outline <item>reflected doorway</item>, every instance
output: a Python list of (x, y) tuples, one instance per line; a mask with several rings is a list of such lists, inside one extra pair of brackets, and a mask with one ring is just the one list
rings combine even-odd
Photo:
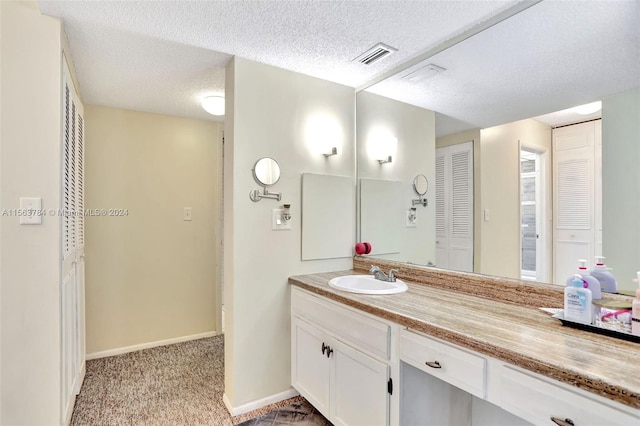
[(545, 264), (544, 260), (546, 257), (543, 231), (545, 220), (545, 211), (544, 206), (545, 194), (544, 173), (544, 152), (521, 146), (520, 151), (520, 221), (521, 225), (520, 240), (520, 270), (521, 279), (532, 281), (545, 281)]

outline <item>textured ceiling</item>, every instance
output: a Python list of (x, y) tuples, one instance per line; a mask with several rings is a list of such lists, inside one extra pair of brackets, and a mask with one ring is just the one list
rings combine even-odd
[[(640, 87), (640, 1), (552, 1), (546, 0), (458, 44), (453, 47), (370, 88), (373, 92), (437, 111), (436, 130), (438, 136), (472, 128), (483, 128), (535, 116), (602, 99), (607, 96)], [(414, 83), (401, 78), (428, 63), (437, 64), (447, 70), (428, 79)]]
[[(82, 95), (86, 103), (180, 116), (216, 120), (201, 109), (198, 100), (207, 95), (224, 93), (224, 67), (233, 55), (355, 87), (361, 85), (513, 6), (516, 1), (448, 1), (432, 0), (410, 1), (320, 1), (316, 0), (280, 1), (233, 0), (229, 1), (62, 1), (38, 0), (42, 12), (62, 19), (68, 37)], [(368, 89), (389, 97), (436, 111), (436, 135), (444, 135), (472, 128), (482, 128), (539, 115), (585, 103), (640, 86), (640, 0), (546, 0)], [(379, 41), (398, 48), (398, 52), (368, 67), (351, 61)], [(400, 78), (430, 62), (444, 67), (447, 71), (415, 84)]]
[[(491, 17), (513, 5), (516, 1), (394, 1), (250, 1), (245, 0), (225, 1), (60, 1), (38, 0), (42, 13), (61, 18), (68, 37), (82, 96), (87, 103), (196, 118), (215, 119), (201, 110), (198, 100), (207, 94), (222, 93), (224, 88), (224, 68), (230, 58), (234, 55), (347, 85), (356, 87), (414, 56)], [(399, 49), (396, 53), (370, 66), (353, 63), (352, 59), (380, 41)]]

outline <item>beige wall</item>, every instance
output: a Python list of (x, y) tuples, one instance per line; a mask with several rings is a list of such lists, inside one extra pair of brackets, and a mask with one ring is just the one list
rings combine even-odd
[[(520, 231), (519, 144), (544, 150), (548, 153), (546, 172), (547, 189), (546, 205), (548, 224), (551, 219), (551, 127), (531, 119), (527, 119), (503, 125), (481, 130), (481, 143), (480, 160), (481, 166), (480, 193), (475, 195), (480, 197), (480, 211), (489, 210), (490, 221), (481, 221), (480, 232), (481, 236), (480, 247), (481, 259), (479, 273), (515, 278), (520, 278)], [(551, 265), (551, 235), (549, 231), (547, 241), (548, 251), (547, 265)]]
[[(0, 216), (1, 287), (0, 318), (1, 425), (44, 425), (59, 424), (61, 416), (60, 385), (60, 265), (60, 217), (44, 217), (42, 225), (21, 226), (17, 217)], [(0, 126), (0, 205), (2, 209), (17, 209), (20, 196), (42, 197), (42, 207), (46, 209), (60, 209), (61, 103), (61, 63), (62, 35), (60, 22), (40, 14), (35, 1), (24, 2), (0, 1), (0, 8), (0, 110), (2, 114)]]
[(640, 207), (640, 89), (637, 89), (604, 99), (602, 105), (602, 132), (603, 242), (603, 254), (607, 256), (606, 264), (612, 268), (621, 289), (634, 290), (638, 287), (631, 280), (640, 268), (640, 222), (638, 218)]
[[(221, 130), (219, 123), (87, 105), (85, 109), (86, 135), (86, 209), (128, 209), (125, 217), (86, 217), (86, 333), (88, 354), (134, 345), (215, 331), (217, 256), (217, 245), (220, 240), (219, 223)], [(183, 207), (192, 207), (193, 221), (183, 221)]]
[[(430, 261), (435, 263), (435, 196), (435, 112), (366, 92), (359, 92), (357, 96), (357, 112), (358, 178), (390, 180), (402, 182), (402, 191), (403, 212), (412, 207), (412, 200), (418, 197), (413, 188), (413, 181), (417, 174), (424, 174), (428, 179), (430, 186), (426, 196), (430, 204), (426, 207), (416, 205), (417, 224), (415, 228), (405, 227), (402, 221), (400, 254), (376, 255), (377, 257), (426, 265)], [(398, 138), (397, 154), (391, 163), (381, 165), (374, 159), (370, 158), (366, 144), (376, 131), (386, 131)]]
[[(296, 274), (349, 269), (352, 263), (351, 258), (307, 261), (301, 261), (301, 172), (355, 177), (354, 139), (355, 92), (352, 88), (236, 57), (226, 69), (225, 170), (225, 306), (227, 328), (225, 332), (225, 398), (232, 408), (241, 409), (243, 405), (290, 390), (290, 302), (288, 277)], [(318, 113), (341, 128), (343, 145), (340, 155), (326, 158), (308, 145), (306, 126)], [(279, 182), (269, 189), (282, 194), (282, 202), (266, 199), (252, 203), (248, 192), (258, 188), (251, 171), (256, 161), (263, 156), (271, 156), (279, 162), (282, 174)], [(271, 231), (271, 211), (284, 203), (291, 203), (292, 231)]]
[(480, 199), (481, 183), (481, 129), (474, 129), (437, 138), (436, 141), (436, 149), (473, 141), (473, 153), (474, 157), (473, 172), (474, 186), (473, 184), (474, 198), (474, 240), (473, 244), (474, 256), (474, 272), (480, 272), (482, 252), (481, 249), (481, 225), (482, 215)]

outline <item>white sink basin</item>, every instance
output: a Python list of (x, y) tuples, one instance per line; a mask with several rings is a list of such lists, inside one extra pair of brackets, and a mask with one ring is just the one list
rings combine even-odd
[(403, 281), (396, 279), (396, 282), (387, 282), (375, 279), (372, 275), (348, 275), (334, 278), (329, 281), (329, 285), (336, 289), (348, 292), (366, 294), (372, 294), (376, 295), (401, 293), (407, 290), (407, 286)]

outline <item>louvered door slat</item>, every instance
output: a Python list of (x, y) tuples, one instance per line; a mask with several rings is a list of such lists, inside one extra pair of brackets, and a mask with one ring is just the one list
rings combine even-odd
[(76, 219), (77, 235), (77, 239), (76, 243), (78, 248), (84, 247), (84, 124), (82, 116), (78, 115), (78, 124), (77, 143), (76, 150), (77, 154), (76, 158), (77, 166), (76, 193), (76, 208), (77, 214)]
[(435, 205), (436, 227), (436, 236), (441, 237), (446, 237), (446, 215), (445, 192), (445, 158), (442, 156), (436, 156), (435, 173), (435, 183), (436, 201)]
[(470, 186), (471, 179), (470, 172), (470, 151), (464, 151), (452, 154), (452, 201), (451, 205), (452, 215), (451, 235), (455, 237), (470, 237), (472, 206), (471, 207)]
[(70, 91), (69, 86), (65, 83), (64, 105), (63, 112), (64, 116), (63, 149), (63, 186), (62, 207), (63, 211), (62, 226), (62, 238), (63, 258), (66, 259), (71, 252), (70, 241), (70, 216), (66, 213), (71, 209), (70, 200), (71, 188), (70, 165), (70, 156), (72, 136), (71, 124)]
[(76, 249), (76, 209), (76, 146), (77, 130), (76, 109), (75, 102), (71, 101), (71, 112), (72, 134), (70, 146), (69, 160), (70, 166), (69, 174), (70, 178), (69, 193), (69, 204), (70, 208), (69, 217), (69, 240), (70, 250), (72, 251)]
[(557, 192), (557, 229), (591, 229), (591, 197), (590, 182), (591, 176), (588, 171), (590, 166), (588, 159), (577, 159), (562, 162), (558, 164)]

